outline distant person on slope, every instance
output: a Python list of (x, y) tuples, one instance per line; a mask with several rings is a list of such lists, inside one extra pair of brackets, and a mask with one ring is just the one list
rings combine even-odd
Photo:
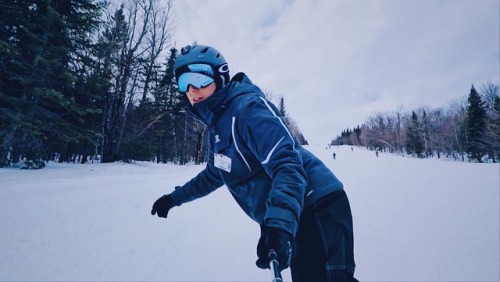
[(315, 156), (300, 146), (290, 132), (278, 110), (250, 80), (245, 74), (239, 73), (230, 78), (228, 65), (222, 54), (212, 47), (200, 45), (185, 46), (176, 60), (174, 72), (179, 91), (186, 94), (188, 112), (208, 126), (211, 138), (209, 160), (204, 170), (184, 185), (176, 187), (172, 193), (161, 197), (153, 204), (151, 214), (166, 218), (170, 209), (206, 195), (225, 184), (237, 202), (249, 217), (261, 225), (261, 234), (257, 246), (257, 267), (264, 269), (269, 268), (269, 249), (276, 250), (281, 271), (290, 266), (293, 281), (315, 282), (328, 281), (356, 281), (353, 277), (355, 266), (353, 250), (353, 227), (350, 205), (342, 184), (330, 170)]

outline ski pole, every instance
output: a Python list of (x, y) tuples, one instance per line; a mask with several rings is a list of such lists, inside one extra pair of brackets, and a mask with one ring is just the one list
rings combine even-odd
[(270, 268), (272, 272), (273, 278), (272, 282), (283, 282), (283, 281), (279, 268), (279, 262), (277, 261), (277, 257), (276, 253), (274, 249), (270, 249), (268, 253), (268, 256), (270, 260)]

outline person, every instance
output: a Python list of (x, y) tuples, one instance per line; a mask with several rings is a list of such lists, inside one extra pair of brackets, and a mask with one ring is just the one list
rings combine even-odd
[(184, 93), (187, 103), (186, 110), (208, 127), (210, 135), (208, 160), (205, 168), (191, 180), (155, 201), (150, 213), (166, 219), (170, 209), (207, 195), (225, 184), (235, 200), (248, 216), (259, 224), (261, 232), (257, 245), (257, 266), (263, 269), (270, 268), (269, 251), (275, 250), (280, 270), (290, 267), (293, 281), (357, 281), (353, 276), (355, 271), (352, 215), (349, 202), (340, 180), (315, 156), (297, 143), (275, 105), (268, 100), (260, 89), (243, 73), (238, 73), (230, 79), (228, 64), (222, 54), (211, 46), (199, 45), (188, 45), (182, 49), (175, 62), (174, 73), (179, 92)]

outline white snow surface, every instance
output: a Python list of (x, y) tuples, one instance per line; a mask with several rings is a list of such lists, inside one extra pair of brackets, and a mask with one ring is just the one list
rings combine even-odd
[[(271, 271), (258, 269), (255, 265), (259, 227), (241, 211), (224, 186), (203, 198), (172, 209), (166, 220), (150, 215), (151, 205), (159, 196), (171, 192), (176, 185), (182, 185), (203, 169), (203, 165), (181, 166), (139, 162), (132, 164), (115, 163), (78, 165), (50, 163), (43, 170), (0, 169), (0, 281), (271, 281)], [(354, 219), (356, 270), (355, 276), (361, 281), (498, 281), (500, 264), (499, 253), (499, 207), (500, 165), (456, 162), (432, 159), (424, 160), (382, 153), (377, 158), (374, 152), (361, 148), (308, 146), (341, 180), (350, 199)], [(291, 281), (289, 269), (283, 272), (285, 281)]]

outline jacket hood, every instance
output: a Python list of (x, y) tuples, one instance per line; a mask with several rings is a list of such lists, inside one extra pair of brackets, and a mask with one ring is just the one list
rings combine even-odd
[(187, 106), (186, 110), (203, 123), (208, 126), (214, 126), (218, 116), (223, 113), (229, 104), (237, 97), (244, 94), (253, 93), (264, 96), (261, 90), (256, 85), (255, 86), (245, 73), (237, 73), (231, 80), (229, 84), (218, 90), (207, 99), (196, 104)]

